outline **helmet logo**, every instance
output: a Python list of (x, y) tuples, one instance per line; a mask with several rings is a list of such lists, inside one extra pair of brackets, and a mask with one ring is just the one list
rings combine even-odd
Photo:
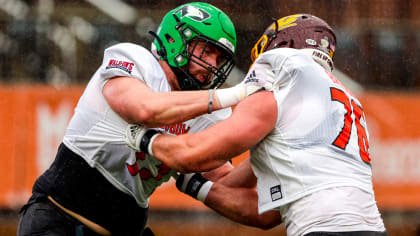
[[(296, 15), (292, 15), (284, 17), (278, 20), (277, 21), (278, 28), (277, 30), (279, 31), (289, 27), (294, 26), (297, 24), (295, 23), (300, 16), (302, 16), (302, 14), (294, 14)], [(274, 30), (276, 26), (275, 23), (273, 23), (270, 28)]]
[(201, 22), (209, 18), (210, 16), (210, 14), (202, 9), (194, 6), (188, 5), (186, 5), (184, 6), (175, 12), (175, 14), (179, 14), (177, 13), (181, 12), (181, 19), (184, 17), (188, 17), (193, 20), (196, 21)]
[(319, 49), (323, 51), (328, 54), (330, 54), (329, 51), (330, 49), (329, 48), (330, 44), (328, 40), (328, 38), (325, 38), (321, 39), (321, 46), (320, 44)]

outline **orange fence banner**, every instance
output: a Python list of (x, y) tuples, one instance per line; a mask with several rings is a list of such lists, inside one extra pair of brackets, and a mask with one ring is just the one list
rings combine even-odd
[(370, 134), (370, 152), (372, 159), (374, 187), (377, 202), (380, 208), (395, 209), (420, 209), (420, 93), (385, 92), (365, 92), (359, 96), (365, 113)]
[(38, 86), (20, 86), (18, 87), (0, 87), (0, 114), (2, 135), (0, 139), (0, 151), (1, 155), (0, 164), (0, 207), (9, 208), (15, 208), (25, 203), (30, 196), (32, 185), (37, 177), (48, 167), (54, 158), (58, 145), (61, 141), (64, 135), (65, 129), (72, 115), (79, 97), (82, 93), (82, 88), (76, 88), (56, 89), (52, 87)]
[[(79, 98), (83, 91), (83, 87), (68, 87), (59, 89), (48, 86), (0, 86), (0, 126), (2, 135), (0, 139), (0, 208), (17, 209), (27, 201), (30, 196), (32, 186), (37, 177), (47, 168), (54, 159), (58, 145), (61, 141)], [(374, 188), (378, 204), (381, 209), (414, 210), (420, 210), (420, 94), (406, 94), (394, 92), (381, 93), (368, 91), (359, 95), (366, 116), (370, 134), (370, 152), (372, 160)], [(179, 192), (174, 185), (174, 179), (157, 188), (151, 198), (150, 205), (151, 209), (180, 209), (199, 210), (208, 209), (200, 202)], [(233, 160), (235, 165), (248, 156), (247, 152)]]

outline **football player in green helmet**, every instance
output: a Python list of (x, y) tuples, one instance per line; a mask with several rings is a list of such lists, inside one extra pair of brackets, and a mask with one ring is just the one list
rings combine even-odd
[[(161, 59), (167, 62), (177, 77), (179, 85), (182, 90), (191, 90), (217, 88), (224, 83), (234, 64), (232, 59), (236, 49), (236, 35), (234, 25), (227, 15), (217, 8), (206, 3), (196, 2), (183, 5), (168, 12), (163, 19), (156, 33), (150, 32), (156, 37), (152, 44), (152, 50), (156, 50)], [(206, 52), (217, 51), (219, 54), (215, 65), (206, 59)], [(193, 65), (197, 65), (205, 69), (205, 76), (197, 77), (194, 73)], [(192, 53), (200, 46), (200, 53)]]

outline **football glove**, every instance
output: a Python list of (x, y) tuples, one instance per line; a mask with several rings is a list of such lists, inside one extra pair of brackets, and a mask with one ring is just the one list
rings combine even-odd
[(199, 173), (191, 173), (189, 174), (180, 174), (177, 179), (176, 183), (176, 187), (182, 192), (191, 196), (194, 198), (204, 202), (214, 182), (210, 181), (205, 178)]
[(131, 148), (137, 152), (144, 152), (147, 154), (153, 155), (152, 151), (151, 144), (155, 138), (161, 133), (153, 129), (147, 129), (146, 127), (139, 125), (135, 125), (129, 124), (126, 129), (126, 138), (125, 140), (127, 145)]

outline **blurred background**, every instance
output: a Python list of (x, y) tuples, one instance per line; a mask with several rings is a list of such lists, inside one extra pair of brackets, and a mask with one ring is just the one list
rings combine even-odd
[[(0, 139), (0, 235), (15, 235), (19, 209), (29, 197), (33, 182), (51, 163), (77, 101), (90, 77), (101, 63), (104, 49), (119, 42), (131, 42), (150, 48), (151, 39), (148, 30), (156, 30), (164, 14), (179, 5), (191, 1), (167, 0), (0, 0), (0, 128), (2, 135)], [(226, 84), (231, 85), (240, 81), (250, 64), (250, 50), (268, 25), (275, 19), (295, 13), (310, 13), (327, 21), (336, 32), (337, 42), (334, 74), (359, 97), (364, 107), (370, 131), (374, 187), (379, 207), (390, 235), (420, 235), (420, 118), (420, 2), (413, 0), (258, 0), (245, 0), (239, 1), (216, 0), (206, 1), (223, 10), (232, 20), (235, 25), (238, 39), (235, 69)], [(157, 235), (285, 235), (283, 225), (267, 231), (255, 229), (234, 223), (212, 212), (202, 205), (177, 192), (172, 181), (159, 188), (152, 198), (149, 224)], [(242, 160), (246, 153), (234, 160), (234, 164)]]

